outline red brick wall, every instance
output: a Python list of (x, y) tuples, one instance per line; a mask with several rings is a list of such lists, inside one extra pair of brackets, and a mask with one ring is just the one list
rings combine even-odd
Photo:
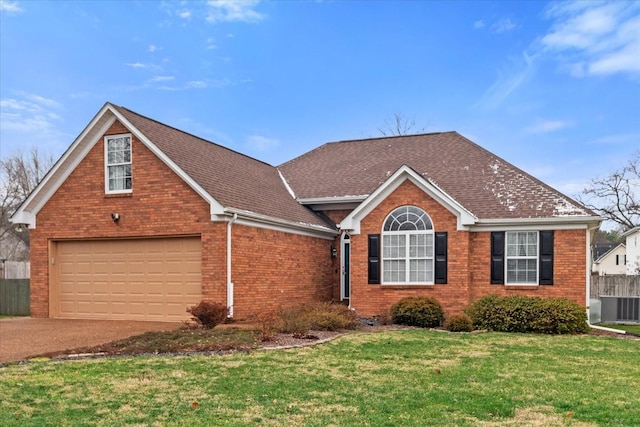
[(330, 257), (330, 248), (334, 241), (285, 233), (277, 231), (234, 224), (232, 228), (232, 268), (234, 287), (234, 318), (239, 319), (251, 318), (260, 313), (267, 313), (299, 306), (317, 301), (331, 301), (335, 282), (339, 277), (339, 259)]
[[(351, 306), (360, 315), (365, 317), (386, 314), (393, 303), (407, 296), (427, 296), (436, 298), (440, 302), (447, 313), (458, 312), (468, 305), (469, 301), (468, 255), (469, 251), (469, 232), (457, 232), (457, 219), (453, 214), (410, 182), (406, 180), (398, 189), (373, 210), (361, 223), (361, 234), (352, 236), (351, 284)], [(426, 286), (414, 285), (402, 286), (368, 285), (368, 272), (367, 255), (368, 235), (381, 233), (382, 225), (387, 215), (402, 205), (414, 205), (426, 211), (431, 218), (435, 232), (448, 231), (448, 283)]]
[(515, 295), (549, 297), (564, 297), (584, 306), (586, 302), (586, 230), (555, 230), (554, 235), (554, 285), (527, 286), (515, 285), (490, 285), (490, 232), (473, 233), (471, 248), (471, 288), (473, 301), (488, 294), (505, 295)]
[[(104, 179), (104, 146), (102, 138), (82, 161), (36, 216), (36, 229), (31, 231), (31, 312), (34, 317), (49, 317), (49, 266), (49, 240), (184, 235), (201, 235), (203, 248), (202, 273), (203, 293), (221, 301), (225, 301), (226, 290), (224, 273), (225, 263), (226, 228), (224, 223), (214, 223), (210, 222), (209, 205), (140, 142), (133, 136), (132, 158), (133, 191), (129, 194), (119, 195), (106, 195)], [(117, 121), (106, 134), (128, 133)], [(120, 219), (117, 224), (112, 221), (111, 213), (119, 213)]]
[[(37, 215), (37, 228), (31, 232), (31, 312), (34, 317), (49, 317), (49, 240), (186, 235), (200, 235), (202, 244), (202, 280), (203, 298), (226, 304), (226, 244), (227, 222), (211, 222), (208, 204), (137, 139), (133, 136), (132, 155), (133, 192), (129, 194), (106, 196), (104, 188), (104, 142), (100, 140)], [(317, 300), (330, 300), (340, 262), (330, 257), (331, 241), (233, 224), (232, 236), (236, 309), (235, 315), (247, 316), (260, 310), (269, 310)], [(124, 126), (116, 122), (106, 134), (129, 133)], [(111, 213), (119, 212), (120, 220), (116, 225), (112, 220)]]
[[(554, 241), (554, 284), (550, 286), (507, 286), (490, 284), (490, 232), (456, 231), (456, 217), (437, 202), (407, 181), (370, 213), (361, 223), (361, 234), (352, 236), (351, 307), (364, 317), (386, 314), (394, 303), (407, 296), (429, 296), (435, 298), (442, 304), (446, 315), (459, 313), (473, 301), (485, 295), (493, 294), (504, 295), (512, 294), (547, 297), (566, 297), (580, 304), (585, 305), (585, 272), (586, 230), (556, 230)], [(448, 283), (424, 286), (367, 285), (367, 235), (380, 233), (385, 217), (396, 208), (403, 205), (415, 205), (426, 211), (432, 219), (435, 232), (448, 231)]]

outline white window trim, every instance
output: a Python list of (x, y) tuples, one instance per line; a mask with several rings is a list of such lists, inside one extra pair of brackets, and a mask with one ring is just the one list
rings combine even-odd
[[(132, 192), (133, 184), (133, 140), (132, 135), (129, 133), (127, 134), (108, 135), (104, 137), (104, 166), (105, 188), (105, 194), (126, 194)], [(130, 162), (126, 163), (116, 164), (110, 165), (108, 162), (108, 142), (110, 139), (121, 138), (124, 137), (129, 137), (130, 143)], [(127, 164), (131, 165), (132, 171), (132, 189), (114, 190), (109, 190), (109, 167), (114, 166), (127, 165)]]
[[(435, 236), (433, 222), (427, 212), (417, 206), (411, 205), (405, 205), (420, 209), (426, 216), (432, 229), (422, 230), (384, 231), (384, 227), (387, 220), (397, 208), (387, 215), (384, 220), (381, 232), (381, 239), (380, 264), (381, 274), (380, 281), (381, 285), (398, 286), (431, 286), (435, 284)], [(403, 258), (384, 258), (384, 236), (401, 235), (406, 236), (405, 245), (406, 256)], [(431, 235), (432, 248), (432, 252), (431, 256), (410, 258), (410, 235)], [(427, 281), (411, 282), (410, 277), (411, 270), (410, 265), (412, 259), (425, 259), (431, 262), (431, 280)], [(385, 269), (384, 265), (387, 260), (405, 260), (405, 282), (389, 282), (385, 281)], [(400, 206), (399, 208), (406, 206)]]
[[(539, 286), (540, 266), (540, 233), (536, 230), (520, 230), (516, 231), (509, 231), (505, 232), (504, 265), (504, 284), (510, 286)], [(530, 256), (509, 256), (507, 248), (508, 246), (508, 234), (518, 234), (521, 233), (536, 233), (536, 252), (535, 256), (536, 266), (536, 276), (535, 283), (529, 282), (509, 282), (508, 267), (508, 261), (511, 259), (534, 259)]]

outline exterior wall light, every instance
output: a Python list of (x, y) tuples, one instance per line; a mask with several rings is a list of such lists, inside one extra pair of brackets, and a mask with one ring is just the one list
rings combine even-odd
[(111, 213), (111, 217), (114, 223), (118, 223), (120, 217), (119, 213)]
[(337, 257), (337, 250), (335, 246), (333, 245), (331, 245), (330, 251), (332, 259)]

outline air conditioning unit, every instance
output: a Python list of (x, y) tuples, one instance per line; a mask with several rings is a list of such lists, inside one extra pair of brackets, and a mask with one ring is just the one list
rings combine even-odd
[(601, 296), (601, 322), (633, 323), (640, 323), (640, 297), (621, 297)]

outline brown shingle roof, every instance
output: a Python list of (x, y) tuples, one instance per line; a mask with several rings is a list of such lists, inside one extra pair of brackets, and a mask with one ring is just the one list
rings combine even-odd
[(328, 143), (278, 167), (298, 199), (340, 197), (369, 195), (400, 167), (406, 165), (442, 189), (480, 219), (543, 218), (574, 216), (595, 216), (595, 214), (571, 199), (455, 132), (445, 132)]
[(148, 118), (122, 107), (112, 106), (121, 114), (210, 195), (226, 208), (230, 208), (247, 211), (300, 224), (307, 224), (329, 228), (333, 227), (309, 209), (299, 204), (291, 195), (283, 183), (276, 168), (270, 165)]

